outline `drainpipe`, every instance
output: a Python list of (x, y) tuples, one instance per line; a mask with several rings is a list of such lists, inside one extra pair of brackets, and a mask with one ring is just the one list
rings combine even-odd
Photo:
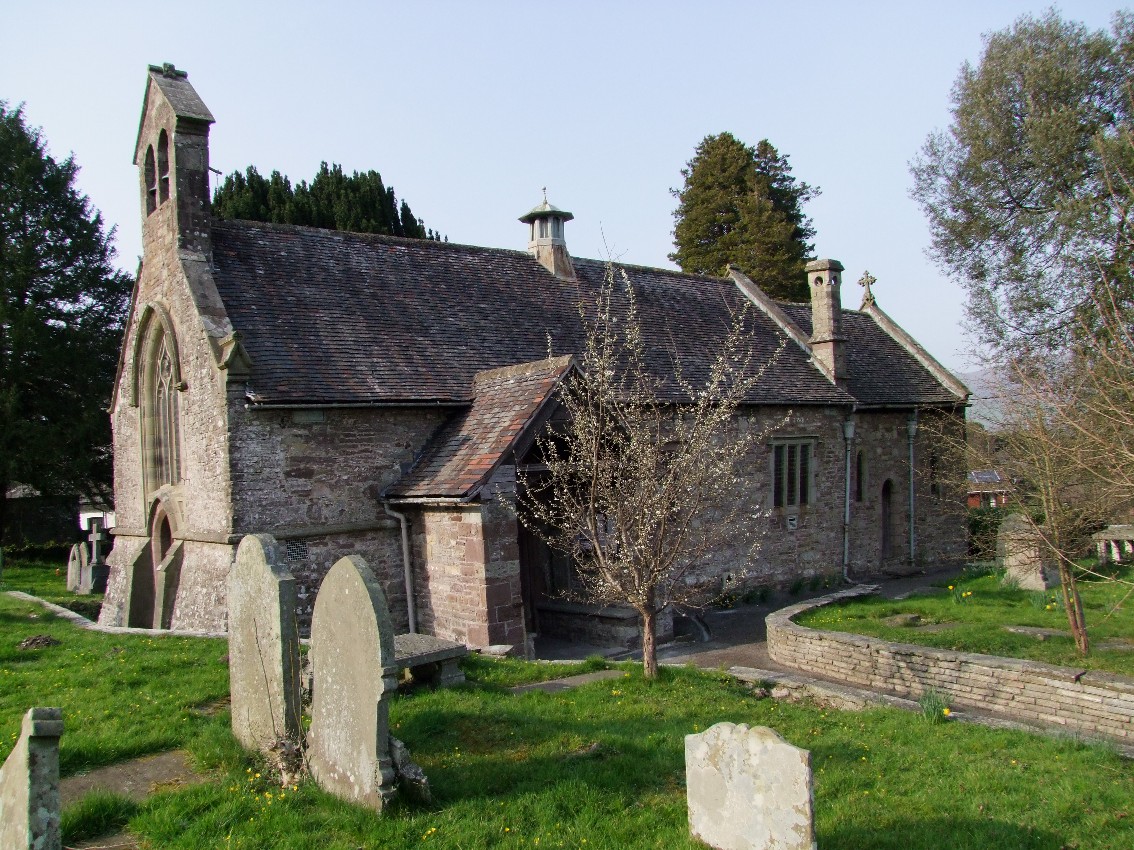
[(407, 597), (408, 620), (409, 632), (415, 634), (417, 629), (413, 579), (408, 528), (408, 519), (405, 514), (394, 510), (390, 507), (389, 502), (384, 501), (383, 506), (386, 514), (397, 519), (400, 523), (403, 560), (404, 580)]
[(843, 557), (842, 561), (844, 582), (853, 583), (849, 576), (850, 552), (851, 483), (852, 459), (852, 448), (855, 430), (855, 423), (853, 415), (843, 422), (843, 430), (845, 441), (845, 481), (843, 531)]
[(909, 463), (910, 474), (909, 479), (909, 559), (911, 567), (916, 563), (915, 508), (915, 448), (914, 441), (919, 426), (916, 407), (910, 414), (907, 422)]

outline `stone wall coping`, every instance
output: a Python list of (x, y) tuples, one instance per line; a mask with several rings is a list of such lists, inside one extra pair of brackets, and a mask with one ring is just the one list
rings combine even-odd
[(859, 646), (877, 653), (887, 652), (897, 656), (908, 655), (921, 656), (948, 663), (981, 665), (1009, 672), (1025, 673), (1055, 681), (1098, 686), (1125, 694), (1134, 694), (1134, 678), (1118, 674), (1067, 667), (1029, 660), (941, 649), (915, 644), (892, 642), (873, 637), (850, 633), (810, 628), (794, 623), (793, 618), (806, 611), (847, 599), (877, 593), (879, 586), (869, 585), (844, 590), (822, 597), (805, 601), (769, 614), (765, 621), (769, 634), (775, 629), (816, 634), (833, 641)]
[(25, 715), (22, 726), (23, 733), (29, 737), (59, 738), (63, 734), (64, 726), (61, 707), (33, 707)]

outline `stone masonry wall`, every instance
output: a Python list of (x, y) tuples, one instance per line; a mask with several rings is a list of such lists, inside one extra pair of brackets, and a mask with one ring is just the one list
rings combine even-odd
[(416, 574), (419, 630), (478, 647), (496, 644), (509, 644), (523, 648), (526, 640), (515, 515), (503, 504), (495, 500), (486, 503), (422, 509), (414, 526), (418, 568)]
[(234, 395), (229, 406), (234, 534), (272, 533), (280, 543), (296, 583), (301, 631), (307, 628), (319, 583), (336, 560), (348, 554), (360, 554), (380, 577), (397, 631), (409, 630), (399, 522), (385, 514), (380, 496), (403, 472), (446, 416), (446, 411), (397, 408), (306, 410), (253, 410)]
[(792, 622), (792, 618), (812, 608), (868, 591), (856, 589), (809, 601), (777, 611), (767, 617), (767, 648), (772, 660), (798, 670), (842, 682), (917, 699), (931, 687), (946, 697), (952, 705), (989, 711), (1021, 721), (1060, 728), (1085, 736), (1107, 738), (1128, 744), (1134, 743), (1134, 678), (1092, 671), (1087, 672), (1029, 661), (942, 650), (907, 644), (892, 643), (864, 636), (806, 628)]
[[(127, 609), (125, 566), (129, 557), (147, 537), (154, 496), (144, 490), (140, 396), (132, 397), (136, 371), (142, 367), (132, 359), (146, 305), (157, 305), (169, 315), (175, 334), (183, 388), (177, 395), (180, 437), (181, 482), (163, 492), (176, 522), (175, 537), (223, 541), (231, 530), (225, 373), (219, 369), (205, 324), (213, 319), (201, 315), (217, 305), (209, 303), (209, 282), (190, 281), (186, 268), (195, 262), (179, 251), (175, 207), (178, 198), (172, 197), (146, 217), (142, 200), (144, 261), (135, 290), (131, 316), (123, 341), (124, 353), (111, 414), (113, 433), (115, 510), (116, 514), (115, 543), (108, 560), (112, 568), (102, 620), (107, 625), (126, 625), (112, 620)], [(175, 622), (216, 623), (212, 588), (217, 564), (202, 564), (197, 558), (185, 558), (180, 586), (190, 592), (175, 608)], [(156, 144), (159, 129), (164, 127), (172, 134), (174, 116), (162, 98), (151, 98), (150, 113), (143, 116), (142, 136)], [(178, 167), (174, 148), (172, 170)]]
[[(762, 526), (763, 534), (759, 550), (750, 566), (750, 584), (786, 585), (801, 579), (841, 574), (843, 554), (843, 518), (846, 490), (846, 446), (843, 431), (846, 410), (802, 407), (791, 410), (768, 408), (738, 416), (737, 427), (767, 430), (788, 418), (760, 442), (741, 476), (738, 495), (747, 501), (742, 514)], [(907, 412), (856, 412), (856, 431), (852, 446), (852, 477), (855, 470), (855, 452), (863, 450), (865, 463), (863, 501), (857, 502), (851, 492), (850, 543), (851, 576), (878, 575), (883, 570), (909, 570), (909, 478)], [(927, 466), (928, 436), (921, 431), (915, 441), (915, 508), (918, 564), (954, 561), (964, 556), (966, 544), (961, 510), (963, 494), (945, 493), (931, 498)], [(814, 438), (811, 498), (807, 506), (774, 508), (772, 497), (773, 439)], [(723, 531), (713, 557), (702, 572), (721, 575), (737, 570), (745, 555)], [(892, 526), (891, 557), (883, 561), (881, 549), (881, 491), (887, 478), (892, 482)]]

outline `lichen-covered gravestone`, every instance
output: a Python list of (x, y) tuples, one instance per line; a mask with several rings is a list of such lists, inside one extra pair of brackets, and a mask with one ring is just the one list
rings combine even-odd
[(229, 661), (232, 727), (235, 736), (244, 746), (265, 751), (281, 738), (294, 742), (300, 741), (301, 715), (298, 633), (295, 619), (296, 591), (294, 579), (279, 559), (276, 541), (271, 535), (247, 535), (240, 543), (228, 582), (229, 642)]
[(389, 749), (388, 700), (397, 687), (392, 623), (380, 582), (368, 565), (358, 556), (343, 557), (332, 567), (319, 588), (312, 616), (310, 657), (313, 670), (311, 724), (308, 740), (308, 761), (313, 776), (323, 788), (344, 799), (380, 810), (394, 797), (395, 773)]
[(685, 758), (690, 831), (694, 837), (719, 850), (757, 850), (762, 847), (783, 850), (816, 850), (813, 823), (813, 793), (809, 751), (794, 747), (769, 728), (722, 722), (699, 734), (686, 736)]
[(1047, 550), (1041, 535), (1024, 516), (1014, 513), (1004, 518), (998, 532), (997, 553), (1005, 572), (1003, 584), (1012, 585), (1024, 590), (1042, 591), (1059, 584), (1058, 571), (1047, 556)]
[(59, 789), (59, 738), (64, 730), (61, 709), (36, 707), (29, 710), (24, 717), (20, 738), (0, 769), (0, 848), (6, 850), (58, 850), (61, 846), (61, 809)]
[(73, 545), (70, 549), (67, 572), (67, 591), (74, 593), (90, 593), (90, 564), (85, 544), (80, 542)]

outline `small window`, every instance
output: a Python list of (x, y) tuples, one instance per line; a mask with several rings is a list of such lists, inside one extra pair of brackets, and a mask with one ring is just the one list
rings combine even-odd
[(931, 452), (929, 458), (929, 467), (930, 489), (931, 495), (939, 498), (941, 495), (941, 486), (939, 478), (940, 460), (936, 452)]
[(548, 235), (548, 224), (547, 219), (539, 219), (539, 234), (540, 238), (546, 238)]
[(773, 446), (773, 505), (777, 508), (802, 506), (810, 504), (812, 500), (811, 487), (811, 474), (813, 447), (813, 440), (778, 443)]
[(159, 136), (157, 156), (158, 186), (158, 203), (164, 203), (170, 197), (169, 172), (169, 162), (168, 137), (166, 132), (163, 128)]
[(157, 173), (155, 161), (154, 150), (151, 144), (147, 149), (144, 162), (144, 177), (146, 185), (146, 205), (147, 215), (151, 213), (156, 209), (157, 203)]

